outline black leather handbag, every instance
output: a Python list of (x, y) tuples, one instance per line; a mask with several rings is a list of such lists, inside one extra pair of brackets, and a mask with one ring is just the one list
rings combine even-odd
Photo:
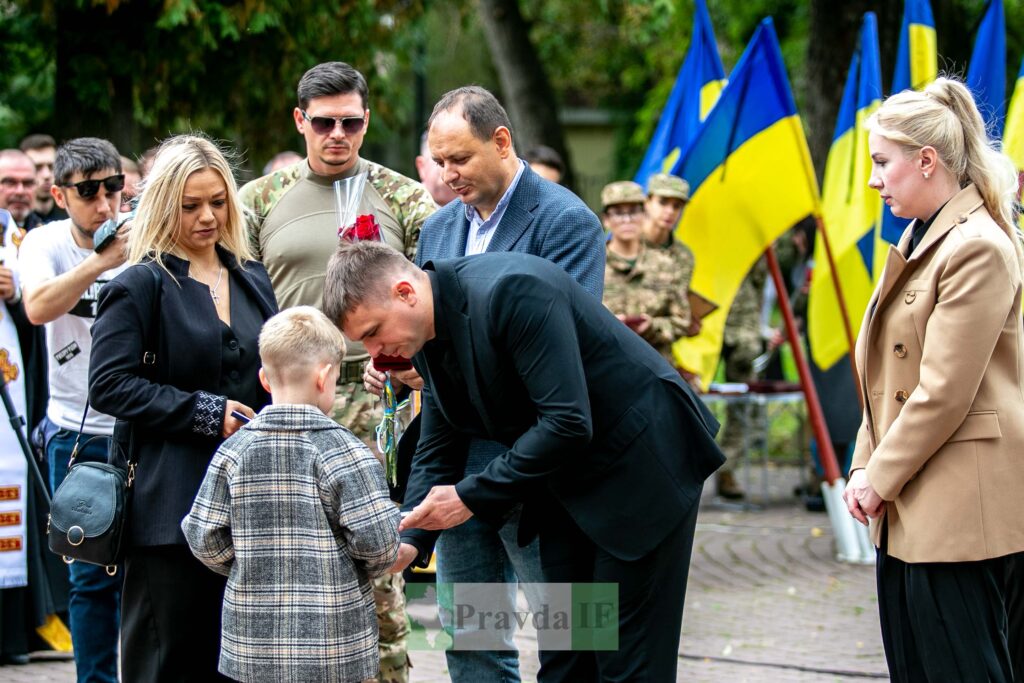
[[(134, 427), (132, 423), (116, 419), (106, 462), (75, 462), (79, 450), (101, 436), (92, 436), (82, 443), (82, 431), (89, 408), (87, 402), (69, 464), (67, 475), (53, 495), (47, 529), (49, 550), (58, 554), (69, 564), (77, 560), (106, 567), (107, 574), (115, 575), (124, 553), (124, 542), (136, 464), (136, 448), (134, 442)], [(155, 287), (149, 333), (145, 347), (156, 349), (161, 279), (154, 266), (149, 265)], [(143, 351), (142, 362), (145, 374), (152, 376), (157, 357), (155, 351)]]
[[(68, 474), (53, 496), (47, 530), (49, 550), (62, 556), (69, 565), (76, 560), (103, 566), (112, 577), (117, 571), (117, 565), (123, 558), (123, 544), (136, 462), (132, 457), (124, 458), (120, 428), (131, 433), (131, 425), (118, 421), (114, 436), (110, 441), (107, 462), (75, 462), (79, 450), (95, 439), (104, 437), (93, 436), (80, 445), (81, 428), (70, 458)], [(127, 453), (131, 453), (130, 436)]]

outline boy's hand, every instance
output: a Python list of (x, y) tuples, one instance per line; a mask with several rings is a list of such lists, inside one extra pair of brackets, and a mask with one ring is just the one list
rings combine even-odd
[(251, 419), (255, 416), (255, 412), (249, 407), (239, 402), (229, 399), (226, 402), (222, 433), (222, 437), (226, 439), (240, 429), (245, 423), (231, 416), (232, 411), (237, 411), (245, 415)]
[(405, 543), (401, 543), (396, 561), (388, 571), (388, 573), (399, 573), (403, 571), (416, 559), (418, 552), (415, 546)]

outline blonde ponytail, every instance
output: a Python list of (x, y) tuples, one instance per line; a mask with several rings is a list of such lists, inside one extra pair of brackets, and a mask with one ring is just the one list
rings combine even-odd
[(921, 91), (907, 90), (889, 97), (866, 123), (872, 131), (900, 145), (909, 154), (927, 146), (933, 147), (942, 163), (963, 187), (973, 183), (978, 190), (990, 215), (1009, 237), (1015, 248), (1019, 270), (1024, 278), (1024, 253), (1016, 224), (1016, 198), (1018, 186), (1018, 174), (1013, 162), (998, 150), (988, 138), (984, 122), (972, 96), (964, 84), (957, 80), (940, 77)]

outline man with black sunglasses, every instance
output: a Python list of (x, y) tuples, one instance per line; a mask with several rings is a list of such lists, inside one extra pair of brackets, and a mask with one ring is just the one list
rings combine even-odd
[[(40, 226), (26, 235), (19, 256), (25, 310), (32, 323), (45, 326), (49, 363), (49, 402), (43, 428), (51, 489), (56, 490), (66, 474), (72, 449), (81, 428), (83, 442), (92, 436), (108, 437), (91, 440), (77, 455), (77, 460), (105, 460), (115, 419), (90, 409), (81, 423), (88, 397), (88, 369), (92, 346), (91, 327), (95, 317), (99, 289), (125, 268), (126, 228), (100, 253), (94, 250), (93, 235), (103, 223), (118, 216), (124, 177), (118, 152), (110, 142), (96, 138), (76, 138), (58, 148), (54, 164), (54, 182), (51, 193), (58, 206), (67, 211), (70, 218)], [(109, 577), (103, 567), (77, 562), (70, 565), (71, 586), (69, 611), (78, 680), (116, 682), (121, 572)]]
[[(360, 157), (359, 153), (370, 119), (367, 84), (361, 72), (340, 61), (316, 65), (303, 75), (297, 87), (297, 106), (293, 112), (294, 125), (306, 142), (307, 158), (246, 184), (239, 193), (242, 201), (254, 214), (249, 226), (253, 247), (267, 268), (281, 309), (299, 305), (320, 306), (328, 259), (337, 247), (339, 226), (335, 208), (333, 182), (364, 173), (368, 176), (356, 215), (374, 215), (382, 240), (412, 260), (422, 224), (438, 207), (422, 185), (390, 169)], [(398, 573), (374, 580), (380, 636), (381, 683), (400, 683), (408, 680), (408, 660), (405, 643), (408, 628), (405, 614), (402, 575)], [(362, 344), (349, 342), (347, 355), (343, 363), (332, 417), (372, 447), (375, 443), (374, 429), (382, 414), (379, 400), (362, 389), (362, 368), (368, 357)]]

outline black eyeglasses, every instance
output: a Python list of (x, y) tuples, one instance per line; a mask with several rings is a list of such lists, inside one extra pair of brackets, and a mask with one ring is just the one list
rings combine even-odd
[(355, 135), (364, 129), (365, 121), (365, 117), (326, 117), (320, 116), (310, 117), (305, 110), (300, 110), (305, 120), (309, 122), (314, 132), (320, 135), (326, 135), (332, 133), (337, 124), (341, 124), (343, 132), (347, 135)]
[(85, 180), (75, 183), (63, 185), (65, 188), (74, 187), (82, 199), (88, 199), (93, 197), (98, 193), (101, 183), (109, 194), (111, 194), (122, 191), (125, 185), (125, 178), (124, 174), (119, 174), (100, 179), (95, 179)]

